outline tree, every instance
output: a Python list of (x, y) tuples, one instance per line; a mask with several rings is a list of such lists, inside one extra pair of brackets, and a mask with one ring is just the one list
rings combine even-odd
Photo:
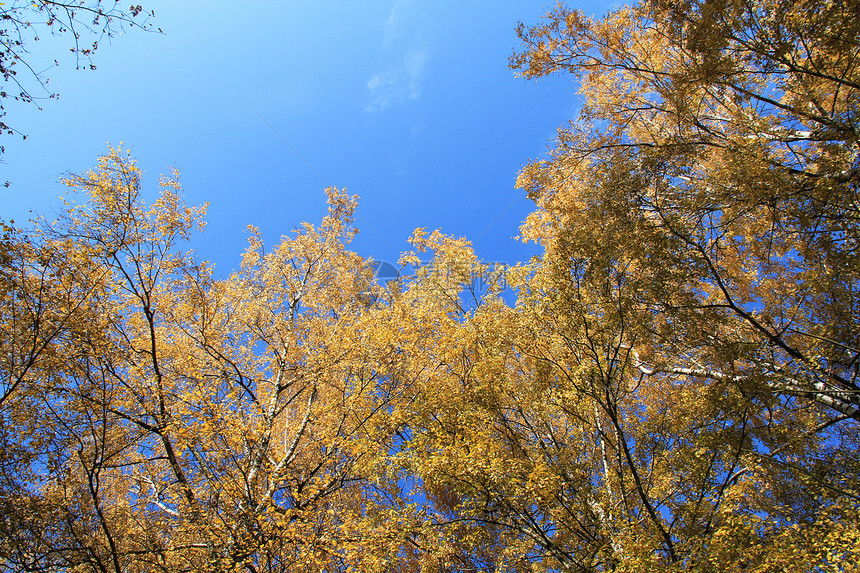
[[(387, 308), (379, 306), (369, 262), (344, 249), (354, 233), (351, 223), (356, 200), (335, 189), (329, 190), (330, 212), (318, 228), (308, 224), (267, 253), (254, 232), (240, 271), (221, 281), (177, 245), (202, 223), (204, 209), (183, 206), (176, 178), (163, 178), (161, 196), (149, 207), (140, 197), (140, 172), (132, 160), (117, 149), (101, 159), (97, 170), (66, 180), (69, 185), (90, 195), (87, 205), (70, 205), (65, 217), (24, 238), (7, 237), (10, 281), (4, 283), (10, 312), (4, 314), (2, 427), (4, 444), (0, 553), (6, 570), (178, 571), (193, 570), (286, 571), (336, 569), (385, 557), (397, 526), (412, 527), (395, 516), (380, 525), (380, 512), (393, 511), (389, 492), (398, 488), (380, 468), (380, 452), (387, 453), (398, 424), (391, 422), (399, 402), (409, 396), (409, 378), (391, 375), (405, 361), (403, 324), (394, 324)], [(373, 539), (373, 551), (349, 549)], [(20, 251), (25, 264), (11, 264), (12, 254)], [(41, 316), (33, 308), (51, 309)]]
[(586, 102), (581, 121), (561, 131), (553, 159), (534, 163), (523, 171), (520, 184), (541, 207), (525, 224), (523, 236), (543, 242), (559, 265), (610, 278), (630, 293), (625, 302), (644, 330), (624, 343), (646, 375), (676, 374), (755, 384), (783, 395), (809, 397), (839, 414), (860, 420), (858, 301), (858, 183), (860, 179), (858, 120), (860, 30), (852, 2), (739, 1), (735, 2), (648, 2), (614, 12), (598, 22), (559, 6), (542, 26), (519, 30), (527, 49), (512, 60), (525, 78), (568, 70), (580, 78)]
[[(143, 9), (141, 5), (132, 4), (127, 10), (121, 9), (116, 2), (76, 0), (69, 2), (44, 1), (32, 2), (16, 0), (0, 6), (0, 71), (4, 83), (0, 91), (0, 119), (6, 114), (2, 99), (11, 98), (17, 101), (30, 102), (57, 97), (56, 93), (49, 89), (45, 71), (37, 68), (28, 59), (28, 53), (33, 43), (48, 35), (70, 37), (77, 67), (86, 66), (91, 69), (96, 69), (90, 58), (103, 41), (113, 37), (125, 28), (152, 29), (149, 20), (155, 13)], [(17, 133), (16, 129), (0, 121), (0, 132), (8, 134)]]
[[(437, 522), (479, 534), (496, 529), (504, 547), (493, 553), (492, 567), (579, 571), (723, 570), (808, 571), (855, 562), (860, 523), (858, 492), (858, 269), (857, 27), (847, 3), (741, 2), (649, 2), (619, 9), (597, 21), (559, 5), (540, 26), (519, 29), (526, 47), (512, 62), (526, 78), (567, 71), (579, 77), (586, 102), (580, 119), (561, 131), (551, 158), (525, 167), (519, 183), (538, 204), (521, 233), (545, 247), (542, 259), (515, 270), (510, 279), (521, 291), (516, 308), (477, 315), (449, 339), (464, 341), (455, 352), (443, 348), (448, 376), (438, 376), (459, 391), (439, 392), (416, 432), (415, 464), (431, 500), (438, 499)], [(439, 410), (453, 413), (445, 424)]]

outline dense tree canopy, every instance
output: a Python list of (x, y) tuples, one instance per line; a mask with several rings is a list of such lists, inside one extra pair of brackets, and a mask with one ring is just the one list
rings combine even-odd
[(745, 377), (788, 394), (805, 394), (843, 414), (860, 420), (860, 397), (856, 383), (858, 348), (857, 301), (860, 157), (858, 153), (858, 102), (860, 83), (858, 28), (849, 2), (656, 2), (620, 10), (597, 23), (561, 8), (542, 26), (520, 32), (529, 49), (514, 60), (526, 78), (562, 70), (579, 74), (587, 103), (581, 121), (562, 131), (554, 159), (529, 166), (520, 181), (542, 208), (531, 216), (523, 233), (569, 261), (587, 262), (603, 278), (614, 276), (636, 300), (629, 302), (667, 325), (651, 324), (654, 337), (637, 352), (643, 373), (691, 367), (704, 377)]
[(253, 228), (239, 270), (221, 279), (182, 245), (202, 225), (205, 209), (183, 205), (176, 174), (162, 179), (160, 196), (145, 202), (138, 166), (123, 150), (111, 150), (93, 171), (66, 180), (84, 198), (55, 222), (39, 221), (28, 231), (4, 226), (0, 252), (0, 561), (8, 571), (582, 571), (856, 571), (860, 558), (860, 336), (858, 332), (859, 22), (852, 2), (678, 2), (658, 0), (619, 9), (596, 21), (560, 5), (535, 27), (519, 29), (525, 47), (511, 62), (525, 78), (570, 71), (578, 78), (585, 101), (581, 116), (561, 130), (553, 154), (524, 168), (519, 183), (537, 205), (520, 232), (543, 247), (541, 257), (504, 271), (480, 263), (466, 239), (418, 229), (402, 259), (403, 277), (384, 288), (373, 280), (372, 262), (350, 251), (356, 198), (329, 188), (329, 211), (318, 226), (306, 224), (268, 249)]

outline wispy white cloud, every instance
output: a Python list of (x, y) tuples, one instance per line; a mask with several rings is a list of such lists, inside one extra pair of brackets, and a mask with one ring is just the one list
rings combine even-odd
[(430, 54), (426, 48), (409, 51), (403, 55), (399, 64), (385, 71), (374, 73), (366, 84), (369, 91), (371, 101), (365, 109), (370, 112), (382, 111), (394, 105), (401, 104), (409, 100), (418, 98), (421, 94), (421, 86), (424, 70)]
[(407, 11), (409, 6), (415, 4), (406, 0), (396, 0), (387, 19), (384, 23), (384, 30), (383, 47), (390, 47), (401, 33), (404, 23), (404, 19), (408, 20), (408, 15), (404, 13)]
[(373, 73), (366, 84), (371, 101), (364, 109), (369, 112), (379, 112), (420, 97), (423, 77), (430, 53), (423, 36), (421, 13), (417, 9), (417, 3), (413, 0), (396, 0), (387, 19), (383, 25), (384, 29), (383, 46), (396, 57), (394, 63), (380, 71)]

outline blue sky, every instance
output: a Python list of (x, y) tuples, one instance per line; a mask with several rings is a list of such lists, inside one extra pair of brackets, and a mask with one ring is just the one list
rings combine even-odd
[[(129, 147), (145, 172), (146, 197), (155, 197), (157, 176), (177, 166), (188, 204), (210, 203), (207, 229), (193, 241), (200, 258), (215, 262), (219, 275), (237, 267), (249, 224), (259, 226), (268, 245), (303, 221), (318, 222), (325, 209), (323, 188), (334, 184), (360, 196), (354, 251), (381, 260), (396, 260), (413, 228), (426, 227), (469, 238), (483, 260), (512, 263), (538, 252), (513, 240), (520, 223), (533, 206), (515, 186), (516, 173), (528, 160), (543, 157), (558, 127), (575, 116), (579, 102), (570, 75), (533, 82), (515, 78), (507, 60), (517, 45), (516, 23), (536, 24), (552, 3), (527, 0), (295, 0), (249, 3), (238, 10), (235, 2), (146, 1), (164, 34), (132, 32), (103, 43), (93, 60), (98, 70), (77, 70), (66, 39), (45, 38), (32, 47), (31, 61), (46, 68), (57, 57), (61, 63), (46, 74), (60, 97), (35, 107), (9, 102), (5, 121), (28, 136), (27, 140), (5, 135), (0, 180), (11, 180), (11, 188), (0, 191), (0, 217), (20, 223), (35, 213), (54, 214), (65, 191), (58, 181), (64, 173), (86, 171), (111, 144)], [(602, 13), (610, 3), (598, 1), (571, 3), (589, 13)]]

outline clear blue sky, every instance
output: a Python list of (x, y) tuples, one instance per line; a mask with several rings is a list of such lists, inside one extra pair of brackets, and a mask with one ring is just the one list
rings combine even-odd
[[(103, 43), (94, 60), (96, 71), (76, 70), (66, 40), (45, 39), (34, 46), (30, 59), (46, 68), (55, 57), (61, 64), (47, 73), (60, 97), (37, 108), (8, 102), (6, 122), (28, 135), (28, 140), (3, 135), (6, 150), (0, 174), (12, 187), (0, 191), (0, 217), (22, 223), (30, 210), (50, 216), (58, 207), (63, 173), (89, 170), (110, 143), (128, 146), (145, 172), (146, 197), (155, 197), (157, 177), (171, 166), (179, 168), (187, 203), (210, 202), (207, 230), (193, 242), (201, 258), (215, 262), (219, 275), (237, 267), (249, 223), (259, 226), (268, 245), (303, 221), (318, 222), (325, 209), (323, 189), (330, 183), (360, 196), (356, 252), (382, 260), (396, 260), (413, 228), (426, 227), (469, 238), (483, 260), (513, 263), (537, 252), (513, 240), (532, 203), (514, 186), (517, 172), (528, 160), (543, 157), (558, 127), (575, 116), (579, 101), (569, 75), (533, 82), (515, 78), (507, 60), (517, 45), (516, 23), (536, 24), (552, 3), (527, 0), (296, 0), (249, 3), (157, 0), (144, 2), (165, 34), (133, 32)], [(588, 13), (603, 13), (608, 1), (572, 2)]]

